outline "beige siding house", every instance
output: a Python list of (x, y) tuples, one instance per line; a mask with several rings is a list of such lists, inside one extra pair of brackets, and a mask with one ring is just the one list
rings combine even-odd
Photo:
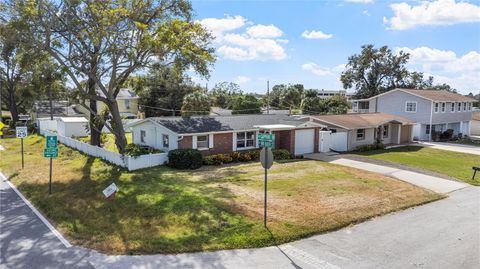
[[(139, 98), (133, 90), (125, 88), (126, 89), (121, 89), (119, 93), (116, 98), (120, 114), (123, 118), (130, 119), (134, 119), (138, 117)], [(80, 105), (77, 105), (76, 109), (83, 113), (85, 116), (89, 117), (89, 111), (84, 107)], [(106, 109), (106, 104), (97, 101), (97, 111), (102, 111)], [(87, 99), (86, 103), (87, 107), (89, 105), (89, 101)], [(101, 92), (97, 91), (99, 95), (104, 96)]]

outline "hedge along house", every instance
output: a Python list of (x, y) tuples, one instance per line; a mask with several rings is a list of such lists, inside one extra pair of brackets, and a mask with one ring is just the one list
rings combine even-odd
[(245, 150), (250, 150), (258, 148), (258, 133), (272, 133), (275, 138), (275, 149), (285, 149), (296, 155), (316, 152), (318, 148), (318, 137), (319, 131), (323, 126), (312, 121), (311, 117), (301, 116), (275, 115), (236, 115), (234, 116), (202, 116), (185, 118), (181, 117), (152, 117), (134, 123), (128, 126), (132, 129), (133, 143), (152, 147), (166, 152), (176, 149), (198, 149), (205, 155), (217, 154)]
[(380, 140), (381, 143), (388, 145), (394, 145), (410, 143), (413, 139), (413, 127), (416, 122), (405, 117), (401, 116), (384, 113), (366, 113), (364, 114), (323, 115), (316, 116), (312, 116), (313, 121), (322, 125), (327, 126), (319, 133), (319, 152), (338, 151), (340, 152), (353, 150), (359, 146), (373, 144)]

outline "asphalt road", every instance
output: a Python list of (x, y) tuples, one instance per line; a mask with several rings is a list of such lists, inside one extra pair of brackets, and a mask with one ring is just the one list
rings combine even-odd
[(330, 233), (315, 236), (280, 246), (257, 249), (233, 250), (172, 255), (120, 256), (109, 256), (77, 247), (66, 248), (6, 183), (0, 180), (0, 268), (164, 268), (287, 268), (327, 268), (331, 269), (346, 268), (425, 268), (446, 269), (454, 268), (475, 269), (480, 268), (480, 187), (469, 187), (450, 193), (450, 197), (439, 201), (380, 217)]
[(13, 268), (23, 268), (27, 269), (34, 268), (86, 268), (93, 268), (86, 258), (89, 256), (90, 251), (80, 248), (74, 247), (66, 248), (62, 243), (38, 217), (33, 212), (3, 179), (0, 179), (0, 269)]

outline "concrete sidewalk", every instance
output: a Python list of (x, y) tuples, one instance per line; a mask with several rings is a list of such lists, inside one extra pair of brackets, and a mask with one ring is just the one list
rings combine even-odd
[(381, 174), (399, 179), (400, 180), (443, 194), (447, 193), (467, 187), (469, 185), (465, 183), (446, 179), (417, 172), (410, 171), (390, 166), (370, 163), (366, 161), (360, 161), (342, 157), (343, 155), (327, 153), (316, 153), (305, 155), (305, 158), (324, 161), (331, 163), (368, 171)]
[(480, 155), (480, 147), (476, 146), (469, 145), (457, 144), (441, 142), (419, 142), (411, 145), (416, 146), (424, 146), (436, 149), (438, 149), (456, 152), (465, 153), (469, 154)]

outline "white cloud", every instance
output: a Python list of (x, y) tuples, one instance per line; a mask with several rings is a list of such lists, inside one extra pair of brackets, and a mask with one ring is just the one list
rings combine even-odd
[(371, 0), (345, 0), (346, 2), (355, 3), (362, 3), (366, 4), (368, 3), (372, 3), (375, 1)]
[(306, 63), (301, 66), (302, 70), (304, 70), (309, 71), (318, 76), (326, 76), (331, 74), (331, 71), (327, 68), (321, 67), (314, 63), (310, 62), (311, 63)]
[(224, 42), (228, 44), (219, 48), (218, 52), (228, 59), (243, 61), (246, 60), (282, 60), (287, 56), (283, 47), (276, 41), (272, 39), (258, 38), (253, 38), (245, 34), (228, 34), (224, 36)]
[(361, 13), (363, 14), (370, 17), (371, 15), (369, 11), (367, 10), (365, 10)]
[(388, 29), (399, 30), (405, 30), (413, 28), (420, 25), (450, 25), (462, 23), (467, 23), (480, 22), (480, 6), (465, 2), (457, 2), (454, 0), (438, 0), (431, 2), (421, 2), (421, 4), (416, 6), (411, 6), (406, 2), (392, 4), (391, 7), (394, 13), (394, 17), (388, 19), (384, 17), (384, 23), (389, 25)]
[(265, 25), (259, 24), (247, 28), (247, 29), (246, 33), (250, 36), (254, 38), (276, 38), (282, 36), (283, 34), (282, 30), (281, 30), (277, 27), (271, 24), (272, 25)]
[(410, 54), (410, 58), (408, 66), (410, 70), (422, 72), (428, 75), (432, 75), (435, 79), (435, 83), (447, 83), (461, 92), (466, 93), (470, 92), (472, 90), (480, 90), (480, 53), (477, 51), (471, 51), (459, 57), (454, 51), (442, 50), (426, 47), (420, 47), (412, 49), (407, 47), (403, 47), (394, 49), (397, 53), (401, 50)]
[(215, 37), (219, 37), (225, 32), (232, 31), (238, 29), (242, 27), (246, 24), (247, 20), (241, 16), (228, 16), (224, 18), (205, 18), (199, 21), (205, 28), (212, 32), (212, 33)]
[(252, 80), (250, 79), (252, 78), (250, 78), (246, 76), (240, 76), (242, 75), (238, 76), (234, 79), (234, 81), (235, 83), (240, 84), (246, 83)]
[(316, 31), (314, 30), (310, 31), (306, 30), (302, 33), (302, 37), (309, 39), (329, 39), (333, 37), (333, 35), (331, 34), (327, 34), (321, 31)]
[(281, 60), (288, 57), (282, 44), (287, 44), (289, 40), (278, 38), (283, 36), (283, 31), (273, 24), (267, 25), (259, 24), (253, 25), (245, 29), (241, 29), (247, 24), (253, 24), (241, 16), (228, 16), (222, 19), (214, 18), (209, 18), (201, 20), (202, 25), (214, 33), (218, 47), (217, 53), (224, 58), (238, 61), (257, 60)]

